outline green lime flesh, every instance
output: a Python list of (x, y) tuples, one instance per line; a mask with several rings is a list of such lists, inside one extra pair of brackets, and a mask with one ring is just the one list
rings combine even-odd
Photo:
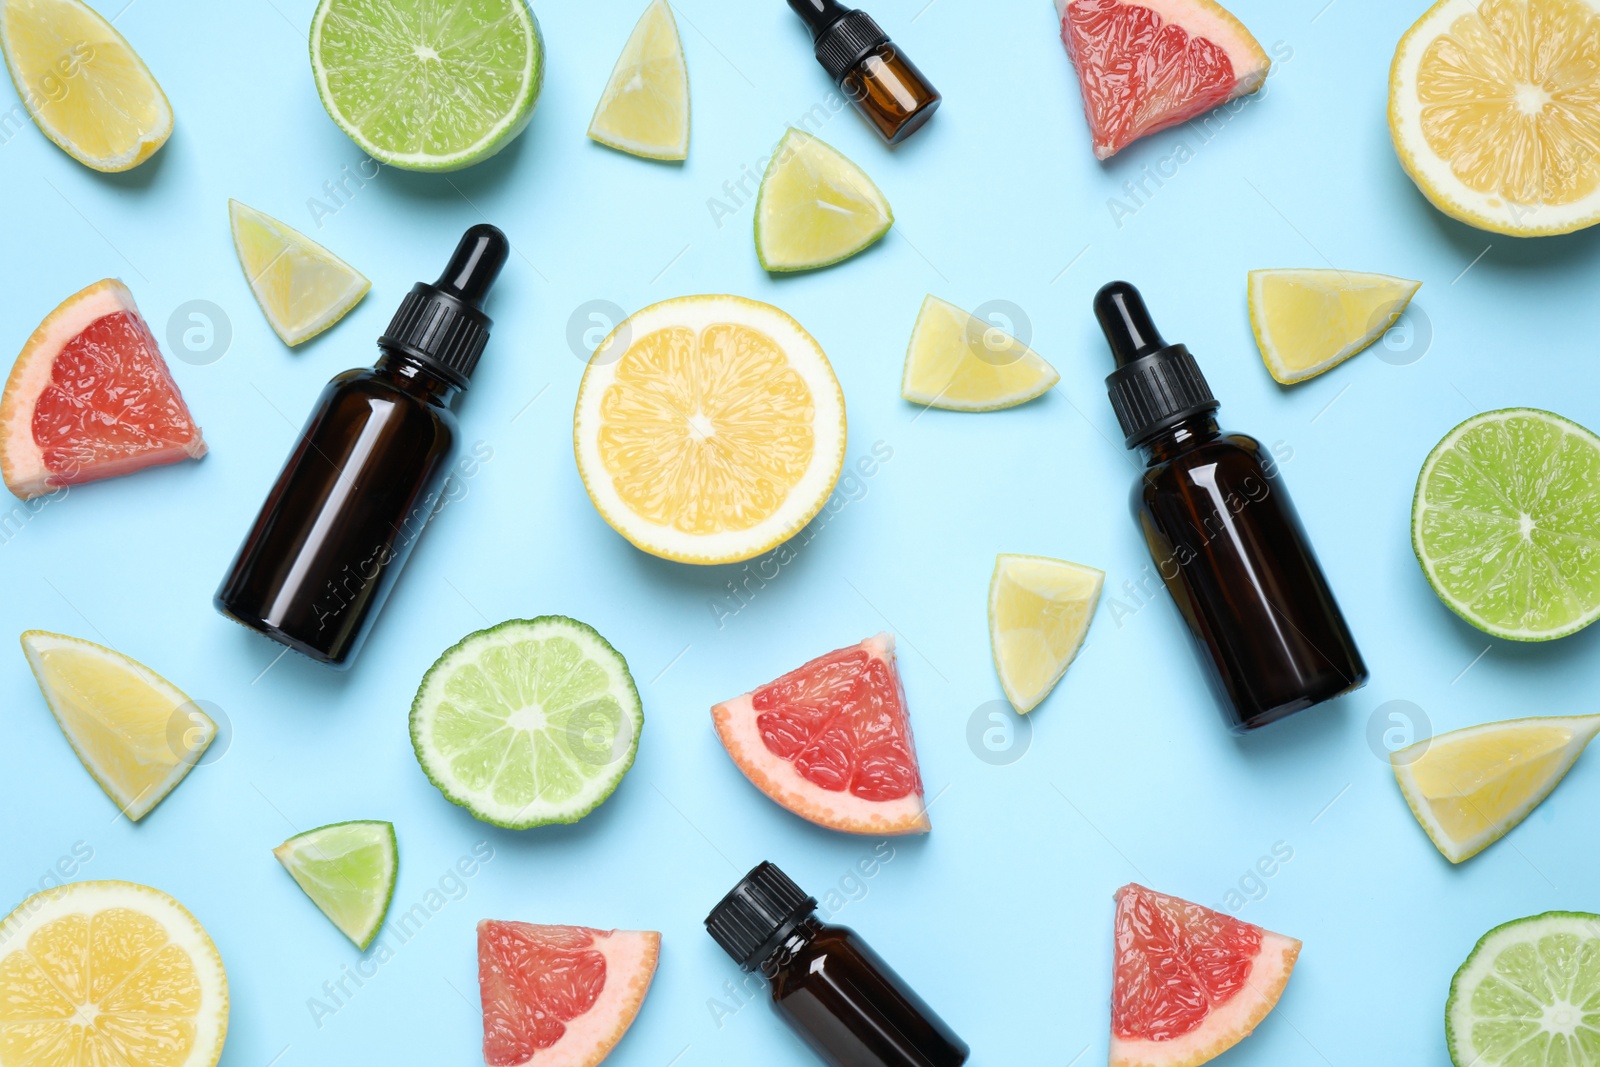
[(624, 658), (590, 626), (564, 616), (545, 616), (529, 620), (512, 620), (469, 635), (444, 653), (425, 675), (411, 709), (412, 742), (423, 771), (442, 793), (482, 821), (514, 830), (579, 820), (610, 796), (633, 763), (644, 720), (640, 698)]
[(807, 271), (834, 265), (855, 255), (879, 241), (893, 225), (893, 211), (884, 195), (861, 168), (828, 144), (792, 127), (774, 151), (759, 187), (754, 216), (754, 238), (758, 259), (764, 270), (775, 273)]
[(1600, 437), (1575, 423), (1546, 411), (1522, 408), (1483, 413), (1455, 427), (1430, 453), (1420, 473), (1413, 504), (1412, 539), (1423, 572), (1441, 600), (1469, 623), (1497, 637), (1525, 641), (1549, 640), (1576, 632), (1600, 617)]
[(1551, 912), (1509, 922), (1490, 931), (1481, 939), (1453, 978), (1446, 1008), (1446, 1039), (1455, 1067), (1583, 1067), (1600, 1063), (1600, 915), (1576, 912)]
[(398, 869), (398, 847), (392, 823), (377, 821), (352, 821), (331, 824), (294, 836), (273, 851), (275, 856), (319, 909), (357, 946), (365, 950), (382, 925), (393, 895)]
[(310, 38), (311, 62), (321, 100), (336, 124), (376, 160), (404, 169), (446, 171), (471, 165), (497, 153), (526, 127), (539, 97), (544, 73), (544, 46), (538, 22), (524, 0), (321, 0), (313, 20)]

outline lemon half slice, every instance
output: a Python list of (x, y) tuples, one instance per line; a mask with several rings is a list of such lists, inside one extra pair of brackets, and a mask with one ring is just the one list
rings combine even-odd
[(902, 383), (902, 396), (909, 401), (957, 411), (989, 411), (1015, 406), (1042, 395), (1059, 381), (1059, 375), (1049, 363), (1011, 334), (941, 299), (928, 294), (919, 312), (908, 349)]
[(291, 348), (330, 328), (360, 301), (371, 287), (367, 278), (325, 248), (284, 223), (235, 200), (229, 200), (230, 221), (238, 258), (252, 291), (274, 331)]
[(1366, 348), (1386, 332), (1403, 311), (1422, 283), (1385, 275), (1334, 270), (1288, 269), (1250, 271), (1248, 278), (1248, 305), (1254, 335), (1268, 370), (1279, 383), (1291, 384), (1315, 377)]
[(1104, 573), (1098, 569), (1046, 557), (1006, 554), (998, 555), (989, 593), (989, 626), (995, 665), (1006, 696), (1019, 713), (1029, 712), (1049, 694), (1074, 659), (1086, 635), (1103, 586)]
[(588, 136), (595, 141), (638, 156), (666, 160), (682, 160), (687, 158), (690, 132), (690, 101), (686, 61), (674, 17), (667, 0), (653, 0), (634, 28), (616, 64), (589, 126)]

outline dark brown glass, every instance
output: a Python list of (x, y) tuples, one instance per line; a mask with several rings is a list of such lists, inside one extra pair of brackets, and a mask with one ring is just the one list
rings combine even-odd
[(425, 525), (440, 503), (440, 489), (458, 427), (451, 405), (460, 388), (418, 361), (396, 353), (386, 353), (374, 368), (348, 371), (329, 382), (215, 597), (215, 606), (224, 614), (320, 662), (341, 668), (352, 662)]
[(778, 1014), (830, 1067), (958, 1067), (969, 1058), (969, 1048), (852, 929), (823, 923), (813, 917), (804, 919), (782, 946), (759, 969), (770, 981), (773, 1004)]
[(913, 63), (889, 41), (877, 47), (840, 80), (840, 88), (886, 142), (894, 146), (906, 139), (932, 117), (942, 98)]
[(1256, 440), (1242, 434), (1221, 433), (1213, 416), (1200, 414), (1164, 431), (1143, 446), (1148, 467), (1133, 494), (1133, 508), (1161, 578), (1206, 657), (1209, 672), (1233, 731), (1250, 731), (1363, 685), (1368, 673), (1285, 488), (1279, 467)]

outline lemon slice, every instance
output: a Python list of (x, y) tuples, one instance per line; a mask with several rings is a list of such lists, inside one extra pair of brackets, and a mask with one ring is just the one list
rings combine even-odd
[(1590, 0), (1442, 0), (1431, 7), (1400, 40), (1390, 70), (1389, 128), (1401, 163), (1428, 199), (1445, 214), (1483, 230), (1520, 236), (1566, 233), (1600, 222), (1600, 54), (1600, 12)]
[(1046, 392), (1059, 381), (1059, 375), (1051, 365), (1011, 334), (930, 294), (922, 304), (908, 348), (902, 383), (902, 396), (909, 401), (957, 411), (990, 411), (1022, 404)]
[(674, 16), (666, 0), (653, 0), (634, 28), (616, 64), (588, 129), (588, 136), (595, 141), (638, 156), (667, 160), (682, 160), (687, 157), (690, 131), (690, 102), (686, 63)]
[(1006, 554), (998, 555), (989, 593), (989, 626), (995, 665), (1006, 696), (1019, 713), (1031, 711), (1049, 694), (1074, 659), (1086, 635), (1102, 589), (1105, 573), (1094, 568), (1046, 557)]
[(198, 762), (216, 734), (216, 724), (185, 694), (143, 665), (111, 649), (78, 638), (42, 631), (28, 631), (21, 635), (22, 646), (45, 699), (86, 770), (131, 820), (138, 821), (159, 803)]
[(1441, 852), (1454, 864), (1476, 855), (1522, 821), (1558, 784), (1600, 728), (1600, 715), (1576, 717), (1527, 718), (1481, 725), (1435, 736), (1390, 754), (1398, 785), (1419, 822)]
[(846, 260), (879, 240), (894, 222), (889, 203), (863, 170), (832, 147), (798, 129), (790, 128), (776, 149), (762, 179), (755, 214), (755, 241), (761, 266), (770, 272), (805, 271)]
[(1422, 283), (1383, 275), (1332, 270), (1285, 269), (1251, 271), (1248, 276), (1248, 304), (1254, 336), (1269, 372), (1281, 384), (1291, 384), (1314, 377), (1363, 350), (1384, 334), (1402, 312)]
[(296, 346), (331, 327), (359, 302), (371, 287), (367, 278), (319, 244), (285, 224), (233, 199), (229, 201), (230, 221), (238, 258), (253, 292), (272, 328), (288, 346)]
[(114, 27), (80, 0), (0, 0), (0, 45), (13, 82), (27, 110), (44, 133), (63, 150), (87, 166), (103, 172), (126, 171), (144, 162), (164, 144), (174, 128), (170, 103), (144, 63)]
[(150, 1067), (211, 1067), (219, 1061), (227, 1032), (229, 993), (224, 966), (213, 942), (195, 918), (172, 897), (154, 888), (122, 881), (90, 881), (67, 884), (29, 897), (3, 922), (5, 937), (0, 953), (0, 1063), (22, 1067), (80, 1067), (87, 1064)]
[(594, 352), (580, 385), (573, 424), (577, 466), (590, 496), (604, 520), (636, 546), (662, 558), (701, 564), (737, 562), (764, 553), (800, 530), (822, 508), (840, 473), (847, 438), (843, 392), (821, 347), (798, 323), (776, 307), (734, 296), (705, 295), (678, 298), (650, 306), (623, 321)]

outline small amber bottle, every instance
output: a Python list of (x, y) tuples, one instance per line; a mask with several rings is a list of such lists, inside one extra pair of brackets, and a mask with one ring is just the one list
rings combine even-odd
[(1234, 732), (1247, 732), (1359, 687), (1367, 681), (1367, 670), (1283, 483), (1281, 468), (1253, 437), (1220, 431), (1214, 414), (1219, 407), (1193, 357), (1182, 344), (1167, 345), (1155, 327), (1137, 290), (1126, 282), (1113, 282), (1100, 289), (1093, 306), (1118, 367), (1105, 381), (1128, 448), (1143, 450), (1147, 468), (1134, 491), (1132, 505), (1156, 569), (1199, 646)]
[(711, 937), (747, 972), (757, 971), (770, 982), (774, 1009), (823, 1061), (833, 1067), (958, 1067), (968, 1059), (969, 1048), (852, 929), (820, 922), (814, 915), (817, 903), (772, 863), (762, 863), (747, 874), (704, 920)]
[(868, 14), (842, 6), (837, 0), (788, 0), (789, 6), (803, 18), (812, 32), (817, 60), (851, 102), (888, 144), (899, 144), (931, 118), (943, 98)]

